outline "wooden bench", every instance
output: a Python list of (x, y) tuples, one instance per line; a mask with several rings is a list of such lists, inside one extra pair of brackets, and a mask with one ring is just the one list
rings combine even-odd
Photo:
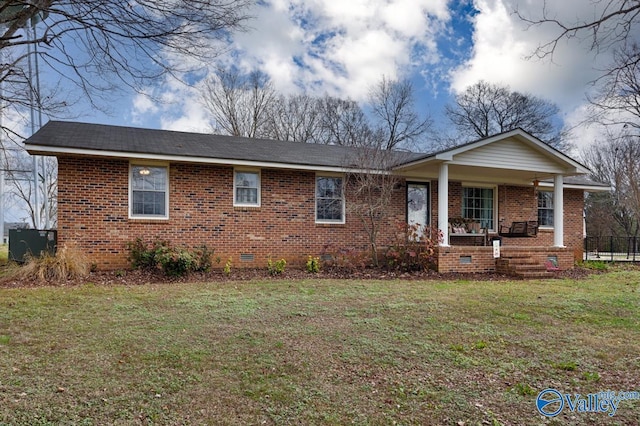
[(538, 225), (537, 221), (518, 221), (513, 223), (508, 227), (501, 224), (498, 235), (505, 237), (537, 237)]

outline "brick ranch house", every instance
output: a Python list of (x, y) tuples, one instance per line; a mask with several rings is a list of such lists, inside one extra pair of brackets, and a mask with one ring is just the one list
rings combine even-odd
[[(356, 150), (352, 148), (81, 123), (50, 121), (24, 143), (29, 153), (58, 157), (58, 243), (72, 242), (78, 245), (100, 269), (115, 269), (128, 267), (126, 244), (139, 237), (148, 242), (158, 237), (177, 245), (192, 247), (206, 245), (224, 260), (231, 257), (234, 267), (264, 267), (269, 257), (300, 264), (310, 255), (319, 256), (329, 247), (368, 250), (368, 238), (360, 221), (349, 212), (350, 193), (342, 190), (346, 171), (359, 168), (350, 162)], [(403, 179), (393, 195), (391, 216), (379, 234), (380, 247), (393, 241), (396, 221), (427, 224), (441, 231), (444, 236), (438, 251), (438, 269), (442, 272), (486, 272), (506, 267), (503, 262), (526, 256), (527, 262), (540, 264), (551, 258), (562, 268), (570, 268), (576, 259), (582, 259), (584, 191), (600, 191), (606, 188), (585, 178), (588, 168), (519, 129), (432, 154), (399, 154), (394, 170)], [(502, 265), (494, 259), (488, 239), (517, 221), (535, 221), (539, 227), (532, 237), (516, 233), (502, 237)], [(449, 225), (454, 217), (468, 218), (463, 227)]]

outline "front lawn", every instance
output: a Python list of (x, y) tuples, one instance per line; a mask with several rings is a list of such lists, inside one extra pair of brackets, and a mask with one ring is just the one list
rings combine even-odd
[(640, 400), (622, 401), (615, 415), (572, 412), (566, 407), (556, 419), (548, 420), (536, 412), (537, 393), (546, 388), (583, 395), (604, 391), (640, 391), (640, 271), (619, 270), (578, 280), (504, 281), (436, 281), (276, 280), (107, 287), (90, 284), (74, 287), (0, 289), (0, 424), (22, 425), (75, 424), (91, 425), (114, 424), (449, 424), (453, 425), (514, 424), (634, 424), (640, 421)]

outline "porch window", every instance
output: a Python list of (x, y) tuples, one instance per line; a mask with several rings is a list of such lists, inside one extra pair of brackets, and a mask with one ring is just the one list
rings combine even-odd
[(168, 167), (133, 165), (130, 168), (130, 197), (129, 201), (130, 211), (130, 217), (135, 218), (149, 218), (164, 219), (168, 218)]
[(554, 227), (554, 216), (553, 197), (554, 193), (551, 191), (538, 191), (538, 222), (539, 226)]
[(236, 170), (234, 173), (234, 206), (249, 206), (256, 207), (260, 206), (260, 171), (242, 171)]
[(464, 218), (472, 220), (479, 223), (481, 228), (495, 229), (494, 226), (494, 188), (472, 187), (463, 187), (463, 193), (462, 214)]
[(343, 184), (343, 178), (334, 176), (316, 176), (316, 223), (345, 223), (345, 218), (344, 209), (345, 211)]

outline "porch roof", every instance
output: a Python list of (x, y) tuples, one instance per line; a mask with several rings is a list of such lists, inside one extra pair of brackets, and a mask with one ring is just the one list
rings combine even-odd
[[(431, 154), (407, 162), (396, 167), (396, 171), (409, 178), (437, 178), (440, 165), (446, 162), (449, 166), (449, 179), (453, 180), (521, 185), (532, 185), (534, 181), (543, 181), (556, 175), (577, 176), (589, 174), (590, 170), (585, 166), (543, 142), (521, 129), (516, 129), (511, 131)], [(588, 185), (599, 186), (597, 183), (582, 179), (575, 185), (580, 186)]]

